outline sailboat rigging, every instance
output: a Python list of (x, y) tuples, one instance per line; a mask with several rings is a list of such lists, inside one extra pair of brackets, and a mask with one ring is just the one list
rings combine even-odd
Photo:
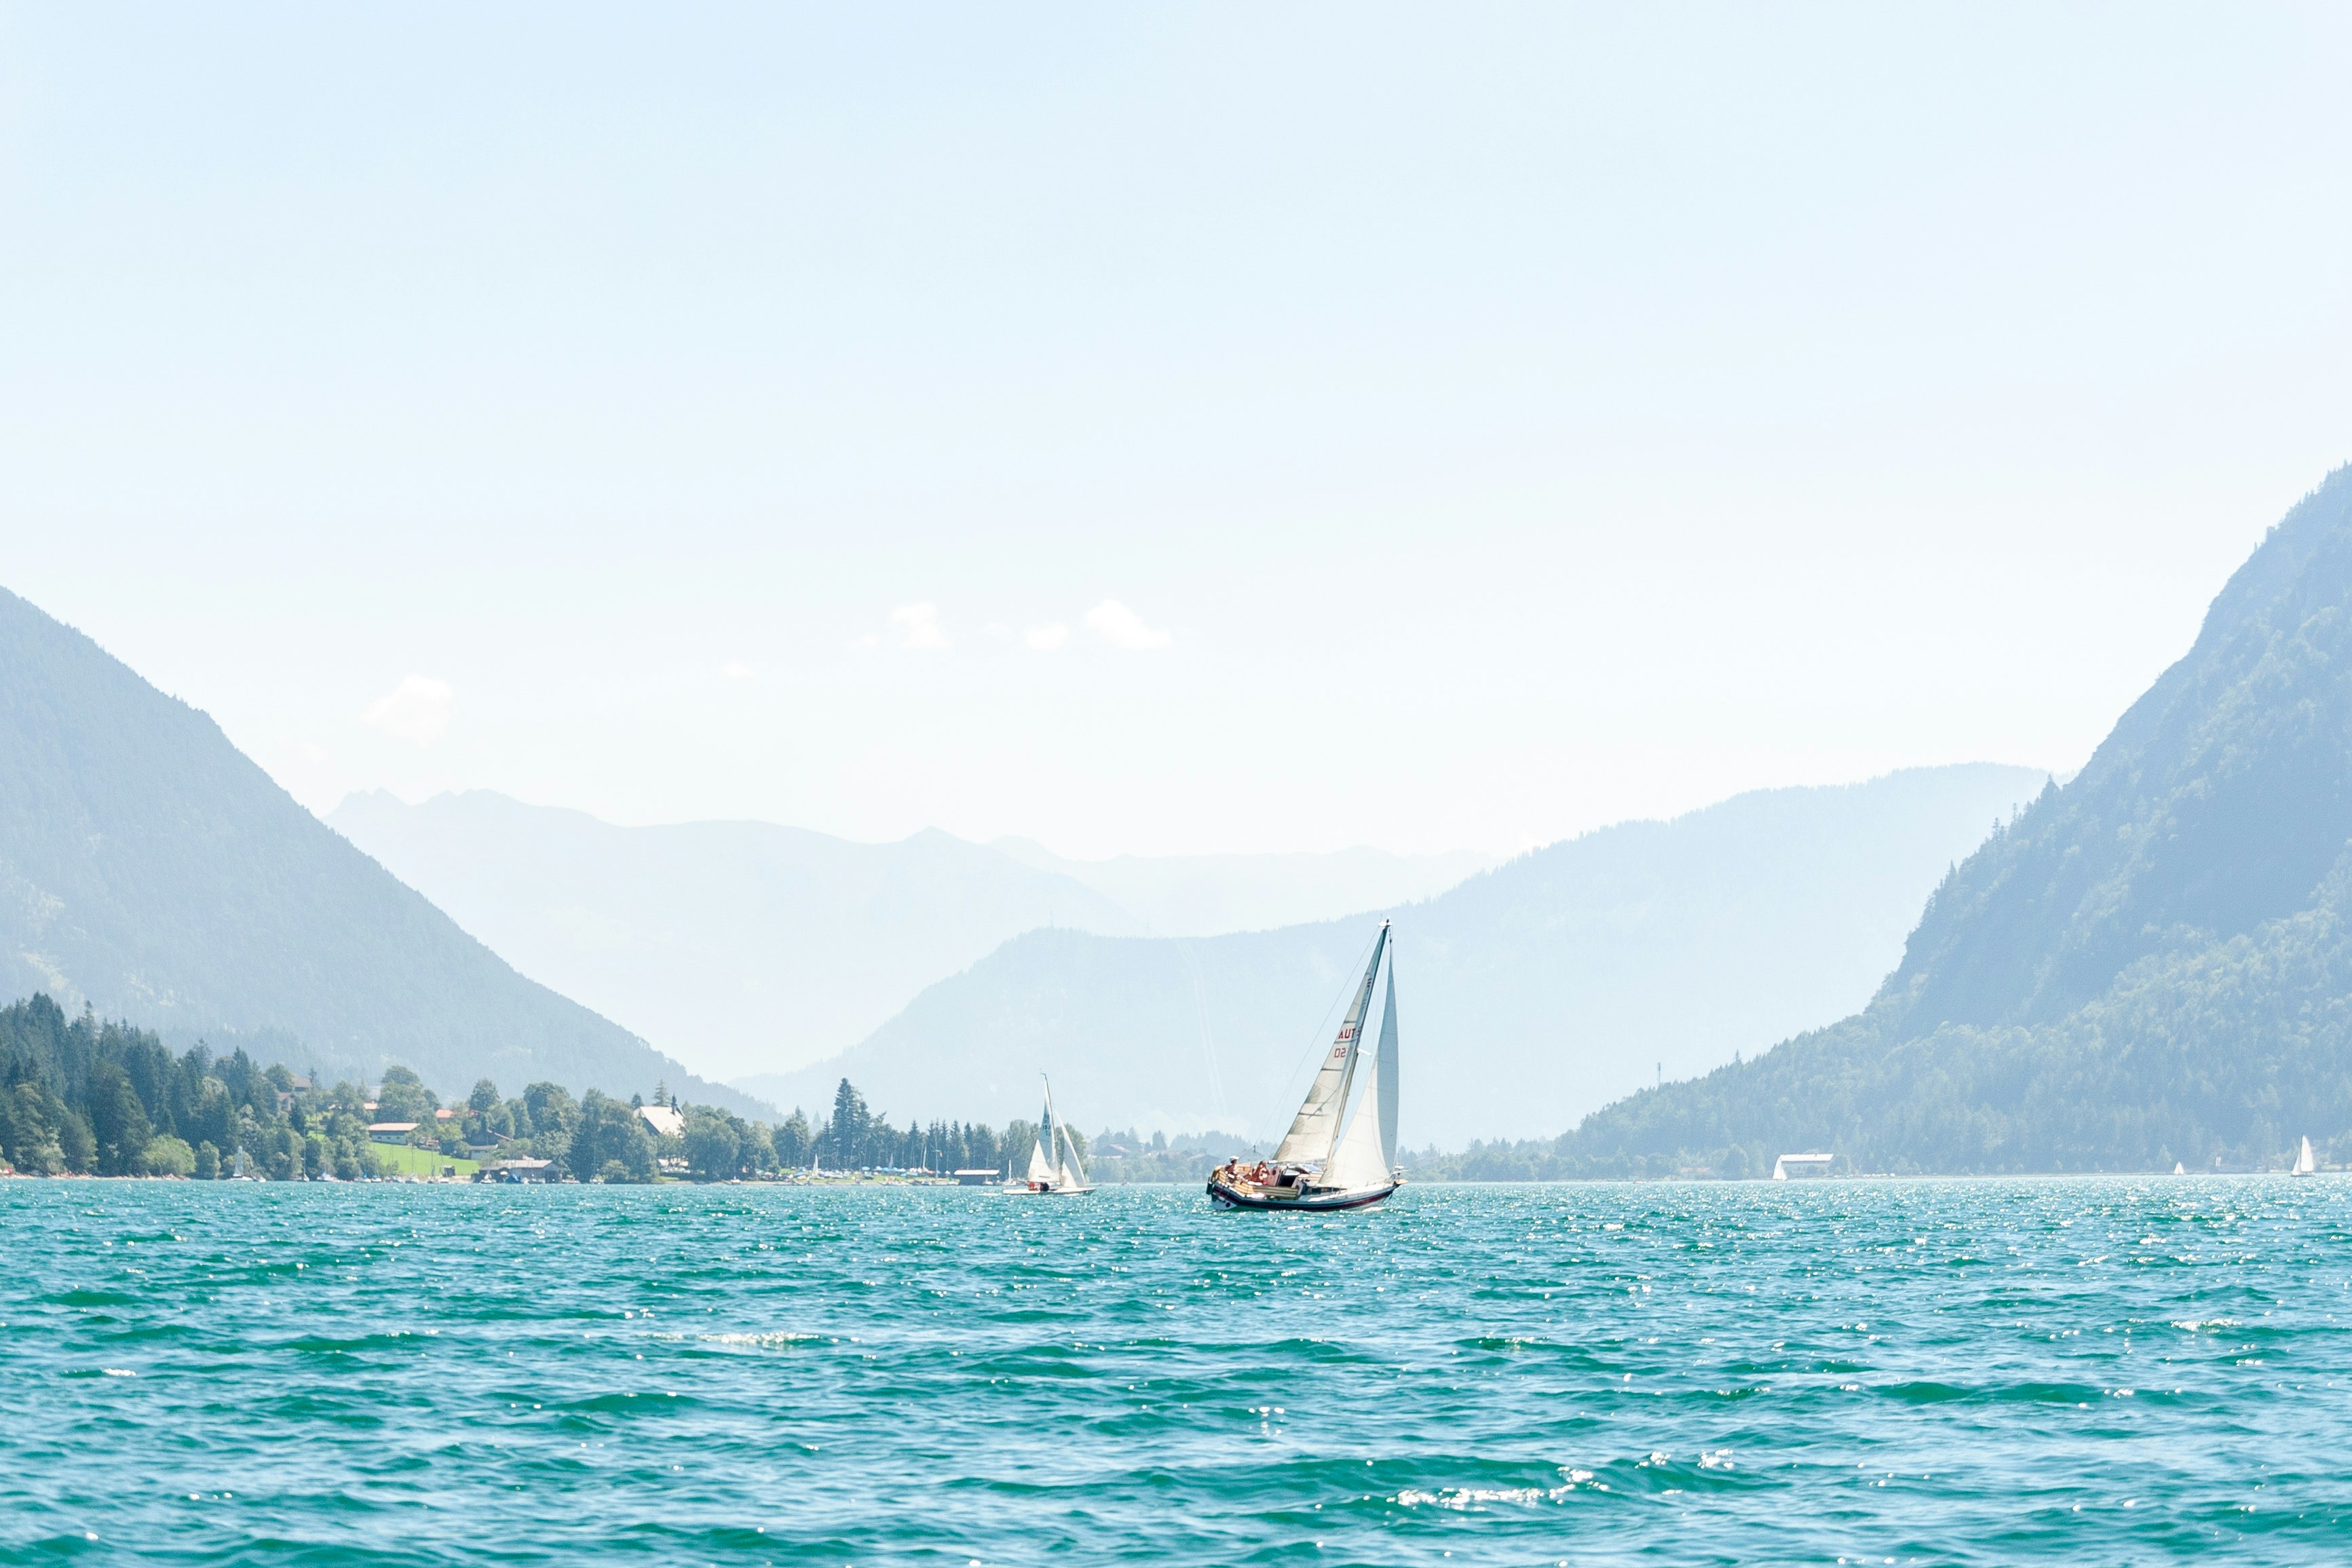
[(1012, 1195), (1078, 1196), (1093, 1192), (1074, 1135), (1055, 1114), (1049, 1078), (1045, 1081), (1045, 1100), (1024, 1176), (1008, 1180), (1003, 1190)]
[[(1382, 922), (1370, 959), (1328, 1051), (1318, 1066), (1293, 1123), (1270, 1160), (1250, 1165), (1233, 1159), (1210, 1176), (1207, 1190), (1212, 1201), (1223, 1207), (1319, 1211), (1367, 1207), (1388, 1198), (1403, 1182), (1395, 1162), (1398, 1095), (1398, 1029), (1391, 925)], [(1376, 982), (1385, 958), (1389, 966), (1378, 1047), (1367, 1051), (1363, 1037)]]

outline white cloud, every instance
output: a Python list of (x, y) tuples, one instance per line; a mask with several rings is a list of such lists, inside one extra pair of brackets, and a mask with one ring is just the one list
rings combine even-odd
[(380, 732), (423, 746), (432, 746), (446, 730), (454, 694), (447, 683), (411, 674), (391, 691), (369, 706), (362, 716), (364, 722)]
[(992, 622), (984, 625), (982, 629), (982, 635), (992, 641), (1003, 643), (1011, 641), (1013, 635), (1012, 629), (1003, 623)]
[(739, 681), (751, 679), (754, 673), (750, 665), (738, 662), (730, 662), (723, 664), (720, 672), (725, 678), (731, 681)]
[(1130, 609), (1116, 600), (1107, 600), (1086, 613), (1084, 623), (1112, 645), (1129, 652), (1139, 652), (1169, 646), (1172, 639), (1169, 631), (1151, 629)]
[(1060, 648), (1067, 639), (1071, 628), (1062, 622), (1030, 626), (1024, 633), (1024, 641), (1029, 648), (1041, 652), (1052, 652)]
[(929, 601), (898, 606), (891, 613), (889, 622), (903, 629), (900, 646), (916, 650), (937, 650), (948, 647), (947, 640), (938, 622), (938, 607)]

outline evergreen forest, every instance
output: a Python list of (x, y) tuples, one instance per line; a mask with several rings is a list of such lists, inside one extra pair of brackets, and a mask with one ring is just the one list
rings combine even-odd
[(445, 1105), (413, 1069), (390, 1065), (374, 1091), (346, 1080), (326, 1087), (277, 1061), (261, 1067), (241, 1048), (217, 1057), (202, 1042), (174, 1056), (154, 1033), (86, 1011), (72, 1019), (45, 993), (0, 1008), (0, 1165), (13, 1174), (220, 1178), (238, 1172), (271, 1180), (366, 1179), (389, 1174), (370, 1126), (415, 1124), (404, 1141), (457, 1159), (547, 1159), (555, 1175), (582, 1182), (648, 1183), (666, 1172), (701, 1180), (751, 1179), (814, 1169), (851, 1172), (1014, 1168), (1025, 1164), (1036, 1138), (1035, 1124), (1016, 1120), (1000, 1133), (982, 1124), (940, 1121), (895, 1127), (844, 1080), (828, 1114), (814, 1123), (797, 1110), (773, 1127), (720, 1106), (679, 1104), (657, 1083), (653, 1103), (679, 1112), (683, 1133), (660, 1136), (639, 1112), (642, 1102), (538, 1081), (509, 1099), (486, 1078), (463, 1101)]

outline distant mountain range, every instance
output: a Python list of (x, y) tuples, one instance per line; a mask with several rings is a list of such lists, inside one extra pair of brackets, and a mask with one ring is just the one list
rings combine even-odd
[(1140, 933), (1142, 922), (1081, 883), (933, 830), (895, 843), (865, 844), (763, 822), (716, 821), (651, 827), (614, 827), (579, 811), (529, 805), (484, 790), (406, 804), (383, 791), (350, 796), (326, 821), (527, 974), (667, 1044), (711, 1073), (729, 1076), (793, 1067), (845, 1049), (896, 1013), (927, 984), (960, 970), (1020, 932), (1058, 925), (1112, 934)]
[[(1900, 955), (1904, 933), (1931, 888), (2047, 779), (2029, 768), (1974, 765), (1909, 770), (1856, 786), (1757, 791), (1668, 822), (1628, 822), (1525, 855), (1424, 902), (1394, 906), (1405, 1051), (1404, 1136), (1416, 1145), (1554, 1132), (1659, 1074), (1685, 1076), (1860, 1005)], [(877, 1106), (898, 1115), (1034, 1115), (1038, 1071), (1053, 1072), (1057, 1103), (1077, 1123), (1181, 1130), (1223, 1125), (1278, 1131), (1303, 1087), (1302, 1063), (1327, 1043), (1332, 1004), (1371, 939), (1378, 915), (1208, 938), (1139, 938), (1041, 930), (1013, 939), (964, 973), (933, 985), (866, 1041), (836, 1058), (757, 1085), (776, 1104), (822, 1105), (845, 1074)]]
[(1157, 857), (1124, 856), (1096, 862), (1066, 860), (1025, 839), (1002, 837), (990, 846), (1027, 865), (1060, 874), (1096, 890), (1138, 919), (1150, 936), (1203, 936), (1306, 924), (1362, 910), (1394, 906), (1432, 896), (1496, 863), (1497, 857), (1469, 852), (1409, 856), (1361, 846), (1331, 852)]
[(1210, 930), (1330, 915), (1448, 886), (1485, 862), (1476, 855), (1403, 857), (1364, 849), (1332, 854), (1062, 860), (1026, 840), (977, 845), (932, 830), (893, 843), (857, 843), (800, 829), (739, 821), (629, 828), (485, 791), (442, 795), (413, 807), (380, 790), (348, 797), (326, 821), (521, 970), (755, 1093), (775, 1074), (842, 1051), (895, 1016), (928, 985), (967, 968), (1013, 936), (1040, 928), (1129, 936), (1204, 923)]
[(663, 1082), (693, 1099), (764, 1113), (751, 1098), (698, 1079), (625, 1030), (521, 975), (289, 798), (202, 713), (159, 692), (83, 635), (0, 590), (0, 988), (12, 996), (45, 991), (70, 1010), (89, 1005), (181, 1039), (212, 1030), (301, 1046), (294, 1064), (375, 1078), (390, 1061), (411, 1064), (441, 1091), (461, 1093), (485, 1074), (510, 1094), (540, 1078), (625, 1094)]
[(2278, 1165), (2305, 1134), (2352, 1159), (2352, 469), (2340, 469), (2287, 515), (2220, 592), (2192, 647), (2127, 711), (2079, 776), (2042, 795), (1934, 891), (1897, 966), (1865, 1010), (1749, 1061), (1614, 1105), (1561, 1142), (1557, 1156), (1576, 1170), (1756, 1168), (1775, 1151), (1830, 1149), (1867, 1168), (1980, 1171)]

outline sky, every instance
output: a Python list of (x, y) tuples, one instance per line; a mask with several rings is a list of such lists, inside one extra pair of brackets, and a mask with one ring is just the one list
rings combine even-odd
[(2340, 89), (2352, 13), (2156, 5), (465, 5), (0, 6), (0, 583), (86, 631), (157, 685), (203, 709), (302, 803), (324, 813), (349, 790), (489, 789), (625, 822), (756, 817), (864, 839), (1021, 833), (1071, 856), (1333, 849), (1509, 851), (1762, 786), (1853, 780), (1904, 766), (1980, 759), (2072, 769), (2194, 633), (2206, 603), (2269, 526), (2352, 451), (2352, 101)]

